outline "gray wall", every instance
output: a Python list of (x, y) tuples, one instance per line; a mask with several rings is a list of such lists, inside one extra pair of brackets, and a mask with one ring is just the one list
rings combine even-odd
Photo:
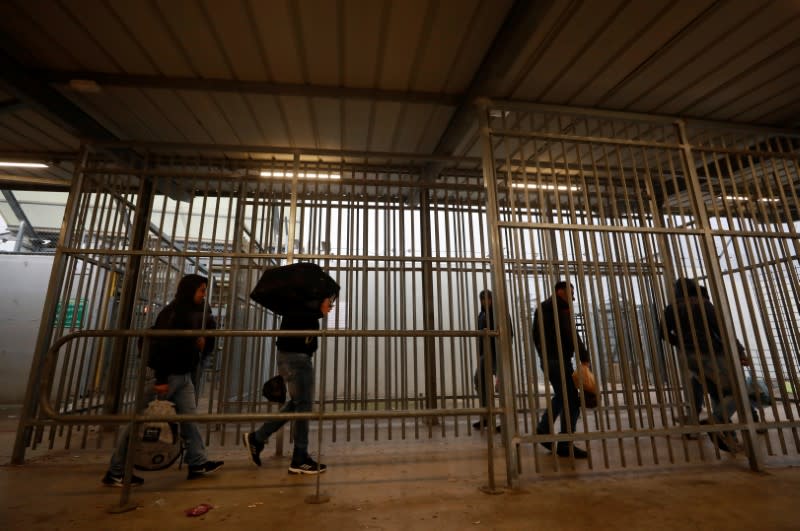
[(41, 318), (41, 314), (54, 257), (47, 255), (13, 255), (0, 253), (0, 404), (19, 404), (23, 402)]

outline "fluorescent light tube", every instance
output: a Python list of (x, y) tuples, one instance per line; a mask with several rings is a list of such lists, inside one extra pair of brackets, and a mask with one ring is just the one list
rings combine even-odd
[(48, 164), (29, 162), (0, 161), (0, 167), (9, 167), (32, 168), (47, 168)]
[(580, 191), (581, 187), (574, 185), (560, 185), (548, 184), (526, 183), (513, 183), (510, 185), (514, 188), (521, 188), (535, 190), (546, 190), (569, 191)]

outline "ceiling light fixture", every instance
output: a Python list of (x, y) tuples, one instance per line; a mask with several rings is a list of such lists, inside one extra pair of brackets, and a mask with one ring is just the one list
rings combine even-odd
[(513, 183), (510, 185), (514, 188), (519, 188), (537, 190), (546, 190), (569, 191), (579, 191), (582, 189), (578, 186), (574, 185), (560, 185), (548, 184), (526, 183)]
[(8, 167), (31, 168), (48, 168), (48, 165), (43, 163), (26, 162), (4, 161), (0, 161), (0, 167)]
[[(301, 178), (320, 179), (340, 179), (341, 175), (337, 173), (325, 173), (305, 172), (301, 172), (297, 175)], [(265, 177), (288, 178), (292, 178), (295, 174), (291, 171), (266, 170), (260, 172), (260, 176)]]
[(760, 202), (776, 203), (781, 202), (781, 199), (779, 198), (761, 198), (757, 200)]
[(724, 197), (726, 200), (733, 201), (749, 201), (750, 197), (745, 196), (728, 195)]

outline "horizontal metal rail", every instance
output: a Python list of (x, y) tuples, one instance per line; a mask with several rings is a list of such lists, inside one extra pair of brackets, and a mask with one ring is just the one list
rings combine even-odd
[[(139, 330), (84, 330), (71, 333), (58, 338), (47, 351), (44, 374), (40, 391), (40, 406), (46, 417), (61, 423), (74, 424), (116, 424), (148, 420), (157, 421), (191, 421), (201, 423), (229, 421), (234, 422), (261, 421), (278, 418), (290, 420), (305, 419), (334, 420), (372, 418), (395, 418), (452, 416), (489, 413), (491, 408), (438, 408), (433, 410), (378, 411), (299, 413), (218, 414), (174, 415), (160, 417), (143, 415), (138, 412), (107, 415), (77, 415), (58, 413), (50, 402), (51, 382), (50, 376), (57, 360), (56, 352), (69, 341), (83, 337), (143, 337), (147, 343), (149, 338), (168, 337), (213, 337), (217, 338), (238, 337), (303, 337), (311, 335), (325, 337), (497, 337), (499, 332), (486, 329), (481, 331), (451, 331), (329, 330), (273, 330), (265, 331), (243, 330), (165, 330), (143, 329)], [(493, 413), (502, 413), (502, 407), (493, 407)]]

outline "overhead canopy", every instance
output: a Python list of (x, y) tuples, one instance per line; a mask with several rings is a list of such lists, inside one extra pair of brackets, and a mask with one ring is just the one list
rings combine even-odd
[(646, 1), (496, 0), (331, 1), (139, 2), (89, 0), (80, 2), (34, 2), (16, 0), (0, 3), (0, 152), (51, 163), (51, 168), (39, 172), (15, 171), (14, 175), (68, 180), (71, 174), (62, 161), (76, 152), (81, 138), (139, 140), (439, 154), (477, 155), (470, 104), (479, 97), (683, 116), (791, 128), (800, 125), (800, 101), (796, 97), (800, 76), (795, 57), (800, 56), (800, 6), (795, 2)]

